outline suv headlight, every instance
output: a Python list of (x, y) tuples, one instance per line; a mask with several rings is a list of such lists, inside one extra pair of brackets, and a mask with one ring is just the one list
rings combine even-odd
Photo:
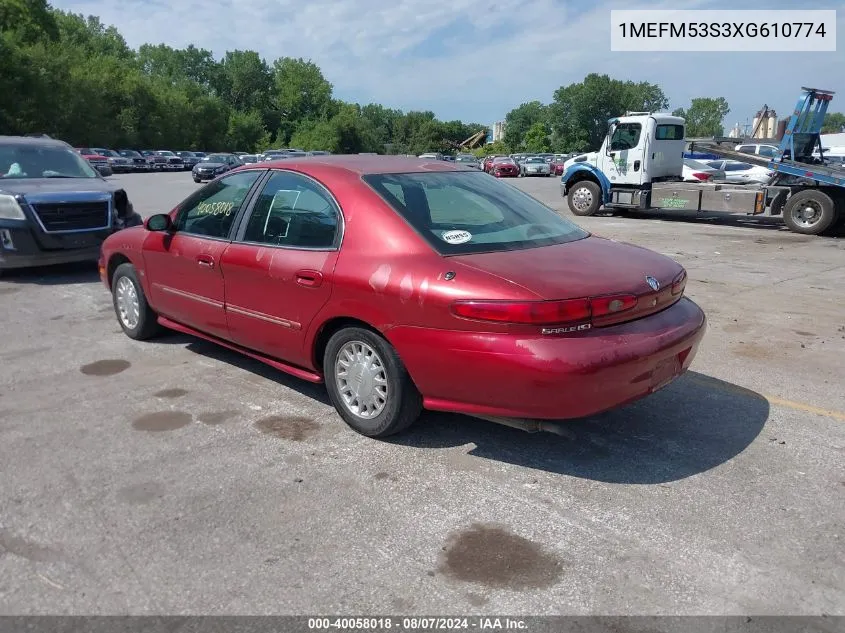
[(0, 219), (19, 220), (27, 220), (20, 205), (15, 197), (10, 195), (0, 194)]

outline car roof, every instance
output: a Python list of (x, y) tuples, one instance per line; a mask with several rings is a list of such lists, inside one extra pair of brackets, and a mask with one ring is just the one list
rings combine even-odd
[(56, 139), (41, 137), (11, 136), (6, 136), (0, 135), (0, 145), (19, 145), (42, 146), (49, 146), (66, 148), (70, 147), (69, 143)]
[(458, 165), (451, 162), (425, 158), (375, 155), (320, 155), (312, 156), (289, 158), (277, 161), (273, 160), (261, 163), (262, 168), (268, 168), (301, 169), (306, 172), (309, 167), (320, 168), (333, 168), (337, 170), (359, 175), (399, 173), (421, 173), (435, 171), (465, 171), (476, 172), (472, 168)]

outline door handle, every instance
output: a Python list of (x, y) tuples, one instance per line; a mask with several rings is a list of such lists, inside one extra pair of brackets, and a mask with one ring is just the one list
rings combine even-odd
[(296, 282), (300, 285), (313, 288), (318, 287), (322, 284), (323, 276), (319, 271), (309, 270), (301, 270), (296, 272)]
[(196, 257), (196, 261), (199, 266), (211, 269), (214, 268), (214, 258), (208, 255), (200, 255)]

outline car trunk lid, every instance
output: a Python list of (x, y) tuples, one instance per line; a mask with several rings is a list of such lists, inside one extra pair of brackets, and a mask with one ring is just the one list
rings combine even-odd
[[(679, 300), (684, 292), (686, 274), (682, 266), (670, 258), (637, 246), (594, 236), (563, 244), (537, 248), (456, 256), (449, 258), (457, 263), (513, 282), (535, 294), (539, 301), (558, 302), (564, 300), (593, 299), (592, 316), (580, 320), (589, 321), (594, 328), (637, 319), (662, 310)], [(624, 306), (608, 310), (608, 301), (623, 300)], [(596, 309), (604, 302), (603, 309)]]

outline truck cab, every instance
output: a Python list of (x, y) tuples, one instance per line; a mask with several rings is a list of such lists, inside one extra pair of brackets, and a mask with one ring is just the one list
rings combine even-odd
[(600, 172), (601, 176), (595, 174), (604, 190), (619, 186), (639, 188), (652, 182), (681, 179), (685, 141), (684, 119), (668, 114), (637, 112), (609, 120), (607, 134), (599, 151), (582, 155), (568, 161), (565, 166), (564, 180), (582, 170)]

